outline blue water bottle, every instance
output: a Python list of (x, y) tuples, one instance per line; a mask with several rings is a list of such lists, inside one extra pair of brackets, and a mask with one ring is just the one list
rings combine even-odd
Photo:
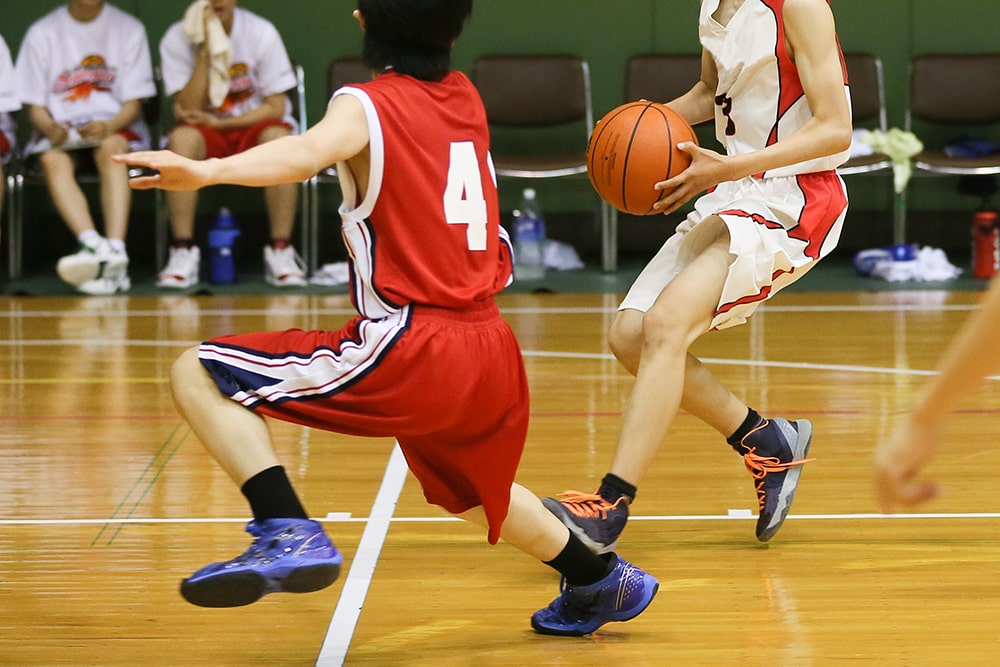
[(237, 238), (240, 236), (240, 232), (236, 227), (233, 217), (228, 208), (222, 207), (216, 219), (214, 225), (209, 231), (208, 244), (209, 248), (210, 272), (209, 276), (210, 282), (217, 284), (231, 284), (237, 281), (235, 255), (234, 251)]

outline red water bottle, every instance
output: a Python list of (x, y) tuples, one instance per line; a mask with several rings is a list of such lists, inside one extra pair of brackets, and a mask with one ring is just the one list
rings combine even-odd
[(997, 213), (993, 211), (979, 211), (974, 214), (972, 254), (973, 276), (978, 279), (991, 279), (1000, 269), (1000, 230), (997, 225)]

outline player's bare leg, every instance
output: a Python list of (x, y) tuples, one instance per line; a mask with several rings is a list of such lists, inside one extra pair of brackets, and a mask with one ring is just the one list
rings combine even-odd
[(295, 499), (302, 516), (282, 515), (260, 519), (247, 485), (280, 468), (267, 425), (263, 418), (220, 393), (217, 385), (199, 361), (197, 348), (191, 348), (181, 355), (172, 367), (171, 382), (175, 404), (198, 438), (231, 478), (241, 487), (254, 509), (255, 519), (247, 525), (247, 531), (255, 538), (249, 549), (232, 560), (208, 564), (181, 582), (181, 594), (192, 604), (209, 607), (229, 607), (250, 604), (266, 594), (277, 592), (303, 593), (319, 590), (332, 584), (339, 574), (342, 557), (326, 535), (320, 524), (307, 518)]
[[(731, 392), (687, 349), (711, 324), (731, 262), (728, 232), (720, 219), (711, 217), (691, 232), (686, 245), (690, 258), (684, 270), (665, 288), (648, 313), (625, 309), (617, 315), (609, 340), (614, 354), (637, 379), (626, 409), (614, 460), (603, 485), (595, 494), (568, 493), (561, 502), (545, 498), (545, 506), (563, 520), (566, 525), (596, 552), (612, 550), (627, 520), (629, 503), (681, 405), (727, 437), (754, 477), (760, 508), (756, 537), (765, 542), (778, 530), (789, 508), (811, 437), (811, 425), (808, 421), (762, 420)], [(607, 479), (624, 488), (608, 488)]]
[[(539, 633), (577, 636), (591, 633), (608, 622), (629, 620), (640, 614), (650, 604), (658, 589), (657, 579), (614, 554), (607, 556), (595, 556), (571, 536), (566, 527), (554, 516), (545, 509), (537, 497), (524, 487), (513, 483), (508, 513), (500, 532), (501, 539), (548, 564), (564, 574), (560, 595), (549, 605), (532, 615), (532, 627)], [(481, 506), (460, 514), (463, 519), (484, 527), (489, 526)], [(598, 571), (588, 579), (580, 581), (572, 578), (573, 574), (582, 574), (589, 569)], [(585, 563), (589, 558), (593, 565)], [(575, 561), (568, 566), (566, 561)]]

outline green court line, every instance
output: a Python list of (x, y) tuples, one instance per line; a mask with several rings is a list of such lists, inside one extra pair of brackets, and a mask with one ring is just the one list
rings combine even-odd
[[(103, 535), (112, 525), (117, 524), (118, 528), (105, 544), (111, 545), (126, 525), (116, 520), (130, 499), (137, 490), (166, 450), (172, 441), (177, 440), (176, 444), (159, 466), (155, 469), (155, 473), (146, 485), (139, 496), (128, 510), (124, 518), (130, 518), (144, 499), (178, 449), (190, 433), (190, 429), (186, 427), (186, 423), (181, 421), (164, 442), (138, 477), (122, 500), (92, 541), (91, 546), (95, 546), (101, 539)], [(179, 435), (183, 428), (183, 433)]]

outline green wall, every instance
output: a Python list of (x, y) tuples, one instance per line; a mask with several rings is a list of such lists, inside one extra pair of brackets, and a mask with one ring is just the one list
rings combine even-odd
[[(489, 52), (577, 52), (588, 59), (591, 68), (597, 117), (622, 101), (622, 70), (629, 55), (646, 51), (697, 52), (697, 0), (478, 0), (471, 22), (455, 50), (455, 66), (466, 70), (477, 54)], [(1000, 4), (995, 0), (831, 0), (844, 50), (872, 51), (884, 59), (891, 126), (903, 125), (908, 59), (916, 53), (982, 51), (998, 49), (997, 31), (991, 27), (1000, 24)], [(350, 13), (356, 4), (351, 0), (242, 0), (239, 5), (269, 17), (282, 33), (292, 59), (302, 63), (307, 73), (309, 118), (318, 119), (325, 105), (324, 70), (331, 57), (357, 54), (361, 35)], [(188, 3), (174, 0), (120, 0), (114, 4), (140, 17), (147, 27), (153, 52), (168, 24), (179, 19)], [(1, 31), (14, 53), (25, 30), (36, 17), (61, 3), (51, 0), (0, 0), (0, 14), (4, 17)], [(911, 206), (915, 209), (966, 209), (975, 204), (956, 193), (953, 179), (922, 179), (918, 188), (911, 188)], [(851, 182), (853, 209), (885, 209), (890, 196), (887, 180), (855, 177)], [(585, 183), (542, 186), (550, 209), (581, 210), (591, 207), (589, 186)], [(516, 187), (504, 191), (504, 203), (509, 205)]]

